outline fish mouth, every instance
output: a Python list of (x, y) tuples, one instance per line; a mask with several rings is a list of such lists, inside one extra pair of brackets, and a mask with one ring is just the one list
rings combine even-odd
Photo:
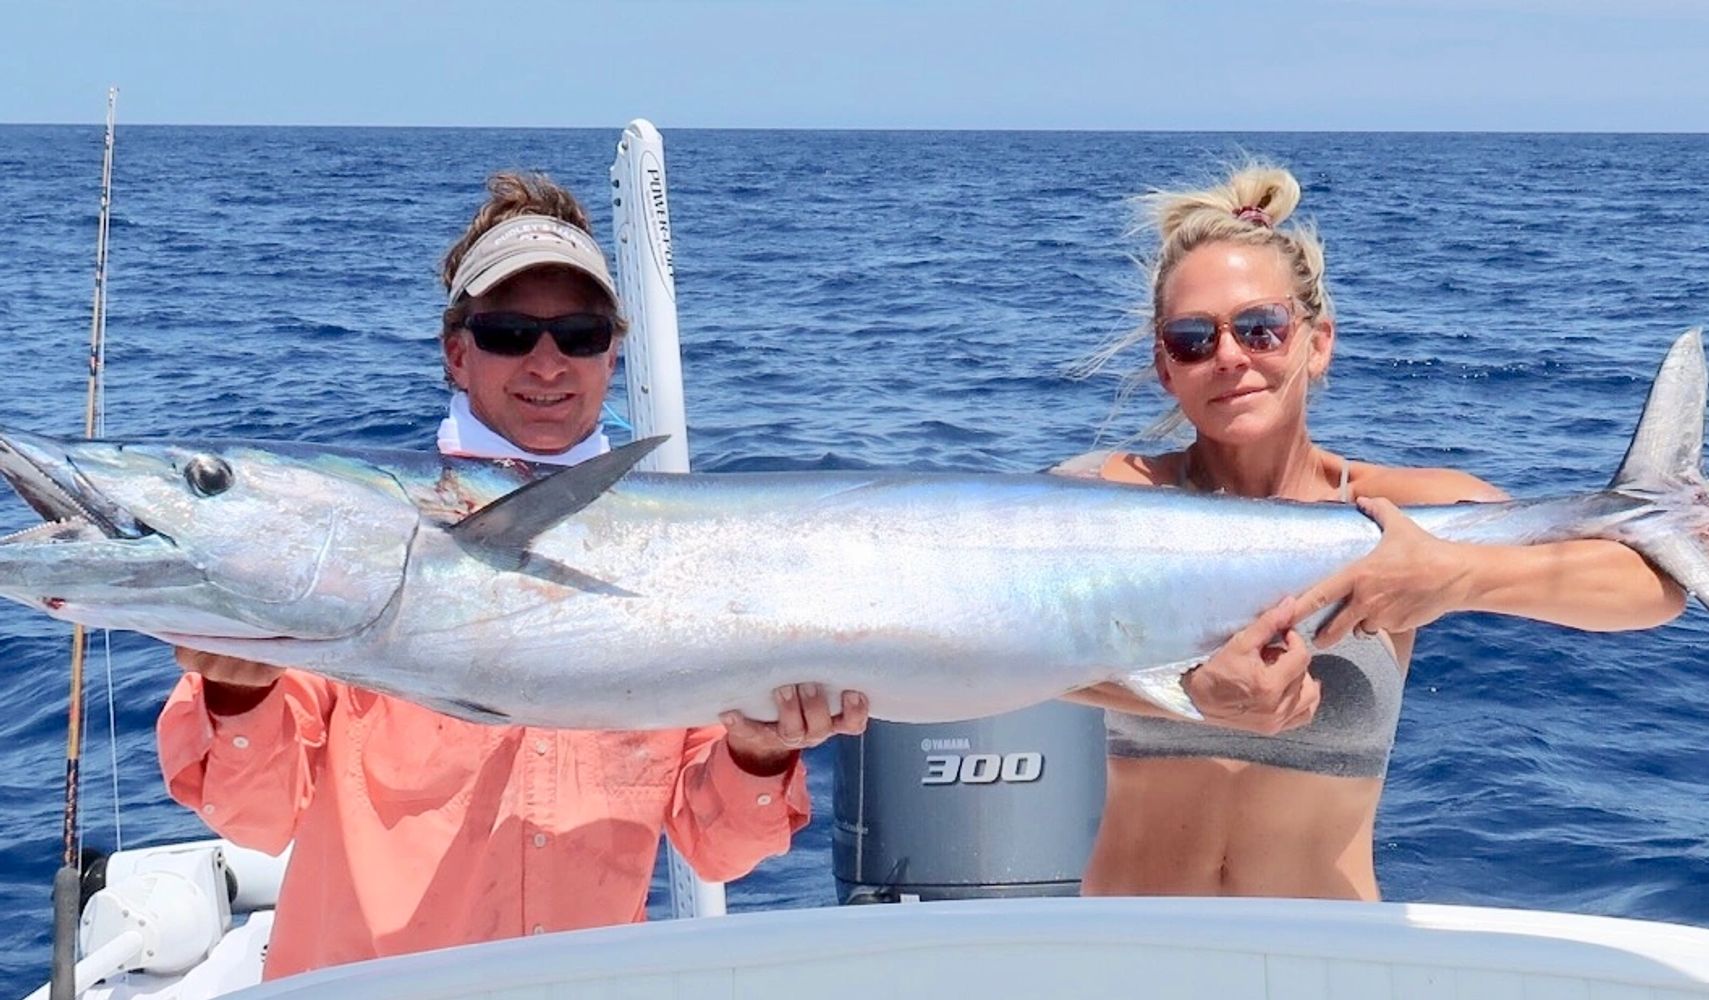
[(93, 485), (79, 470), (64, 446), (52, 438), (8, 430), (0, 430), (0, 472), (18, 495), (44, 519), (44, 523), (0, 537), (0, 545), (27, 542), (57, 543), (100, 540), (133, 540), (159, 534)]

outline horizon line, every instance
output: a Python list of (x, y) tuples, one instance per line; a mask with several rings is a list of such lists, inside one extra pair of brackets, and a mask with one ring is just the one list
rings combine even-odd
[[(1366, 134), (1695, 136), (1709, 135), (1709, 129), (1488, 127), (1484, 128), (1403, 126), (1373, 127), (1238, 128), (1038, 126), (916, 125), (661, 125), (649, 118), (660, 131), (797, 132), (903, 132), (1163, 134)], [(589, 125), (500, 125), (331, 123), (115, 121), (115, 127), (140, 128), (184, 128), (383, 129), (495, 131), (621, 131), (633, 118), (621, 124)], [(0, 121), (0, 128), (32, 127), (105, 129), (105, 121), (23, 121)]]

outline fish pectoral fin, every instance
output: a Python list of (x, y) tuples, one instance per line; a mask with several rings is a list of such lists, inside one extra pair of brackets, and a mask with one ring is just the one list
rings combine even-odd
[(617, 597), (634, 598), (641, 595), (610, 582), (598, 578), (560, 562), (530, 552), (513, 568), (517, 572), (537, 577), (559, 585), (587, 592)]
[(446, 530), (463, 545), (490, 551), (525, 551), (536, 536), (591, 504), (627, 474), (638, 462), (667, 439), (662, 435), (636, 441), (529, 483), (497, 499)]
[(591, 575), (559, 561), (527, 550), (495, 549), (472, 543), (464, 543), (462, 548), (473, 557), (499, 571), (526, 575), (567, 588), (609, 596), (633, 598), (641, 595), (610, 582)]
[(1204, 721), (1203, 716), (1193, 703), (1182, 683), (1182, 677), (1201, 661), (1192, 659), (1141, 668), (1116, 678), (1116, 683), (1149, 702), (1178, 716), (1195, 721)]
[(633, 468), (639, 461), (667, 439), (664, 435), (639, 440), (522, 486), (446, 529), (462, 548), (495, 568), (533, 576), (565, 587), (612, 596), (637, 597), (635, 593), (530, 551), (530, 544), (541, 533), (593, 503)]

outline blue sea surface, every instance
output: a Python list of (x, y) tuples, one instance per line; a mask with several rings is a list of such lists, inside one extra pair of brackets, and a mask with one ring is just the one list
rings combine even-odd
[[(1680, 135), (1286, 134), (670, 131), (666, 136), (692, 454), (701, 470), (909, 467), (914, 469), (1031, 471), (1091, 447), (1100, 426), (1123, 438), (1163, 410), (1160, 395), (1147, 389), (1111, 420), (1118, 372), (1076, 380), (1068, 368), (1133, 323), (1142, 294), (1128, 195), (1200, 179), (1243, 154), (1268, 155), (1295, 169), (1325, 240), (1340, 318), (1334, 372), (1313, 403), (1312, 429), (1325, 446), (1368, 461), (1463, 468), (1522, 496), (1600, 488), (1619, 462), (1657, 362), (1678, 332), (1709, 319), (1709, 137)], [(544, 169), (582, 195), (605, 233), (614, 131), (119, 127), (111, 225), (106, 422), (112, 436), (245, 437), (429, 448), (445, 399), (437, 347), (440, 254), (461, 231), (494, 168)], [(1696, 605), (1676, 623), (1643, 634), (1599, 635), (1485, 615), (1453, 615), (1420, 638), (1377, 829), (1378, 875), (1387, 898), (1545, 908), (1709, 924), (1709, 617)], [(102, 144), (99, 127), (0, 126), (0, 320), (13, 359), (0, 424), (71, 435), (82, 431)], [(69, 627), (10, 604), (0, 608), (0, 995), (19, 995), (46, 979), (51, 874), (59, 862)], [(178, 672), (163, 645), (125, 633), (93, 641), (82, 811), (90, 845), (133, 845), (204, 835), (198, 820), (164, 795), (151, 724)], [(828, 757), (814, 755), (815, 819), (792, 850), (730, 889), (734, 908), (831, 904)], [(0, 531), (35, 523), (10, 495), (0, 502)]]

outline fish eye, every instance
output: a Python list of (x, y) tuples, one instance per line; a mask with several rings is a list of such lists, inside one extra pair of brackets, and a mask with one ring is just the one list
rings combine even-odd
[(197, 455), (186, 463), (184, 474), (187, 483), (193, 492), (204, 497), (210, 497), (225, 492), (232, 484), (234, 476), (231, 467), (222, 459), (209, 455)]

